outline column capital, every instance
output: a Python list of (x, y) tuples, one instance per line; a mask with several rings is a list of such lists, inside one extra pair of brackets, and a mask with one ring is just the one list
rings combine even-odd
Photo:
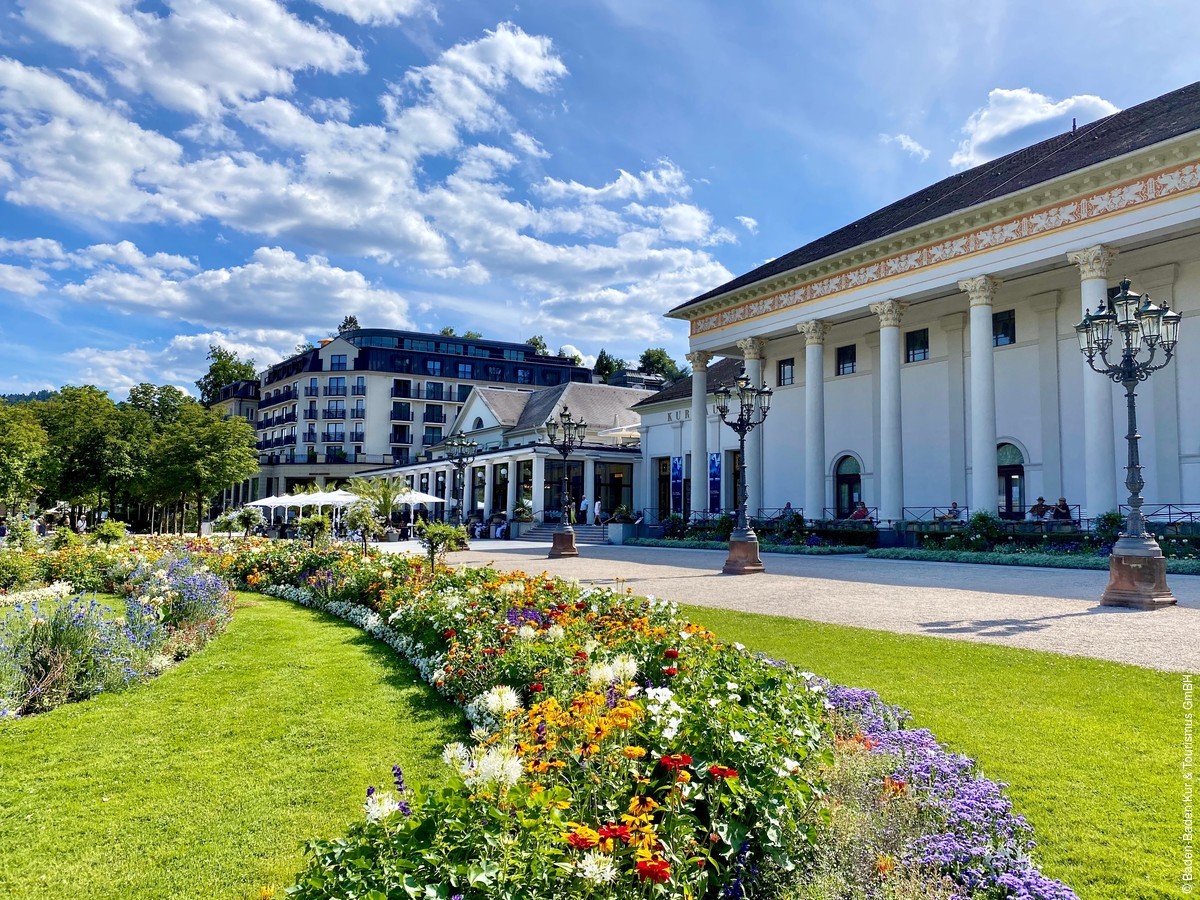
[(904, 313), (909, 306), (907, 302), (894, 299), (888, 299), (877, 303), (870, 304), (869, 309), (878, 316), (881, 328), (890, 327), (899, 327)]
[(830, 329), (830, 325), (826, 322), (821, 320), (810, 320), (798, 324), (796, 327), (798, 332), (804, 335), (806, 340), (806, 346), (822, 345)]
[(703, 373), (714, 355), (708, 351), (696, 350), (686, 354), (685, 358), (692, 367), (693, 373)]
[(746, 338), (737, 341), (736, 344), (743, 354), (744, 360), (757, 360), (762, 359), (765, 354), (768, 342), (766, 338)]
[(992, 305), (995, 293), (1003, 283), (1001, 279), (994, 276), (984, 275), (959, 281), (959, 288), (970, 296), (970, 307)]
[(1118, 254), (1117, 248), (1105, 245), (1097, 245), (1085, 249), (1067, 252), (1067, 258), (1069, 262), (1079, 267), (1081, 280), (1098, 279), (1107, 279), (1109, 266)]

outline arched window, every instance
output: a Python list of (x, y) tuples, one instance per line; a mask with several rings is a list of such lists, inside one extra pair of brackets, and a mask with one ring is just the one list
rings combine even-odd
[(840, 518), (847, 518), (861, 499), (861, 467), (858, 460), (854, 456), (846, 455), (839, 459), (835, 467), (835, 482), (836, 516)]
[(479, 430), (483, 428), (483, 421), (481, 417), (476, 417), (472, 425), (472, 430)]
[(1024, 458), (1020, 449), (1012, 443), (1002, 443), (997, 446), (997, 468), (998, 488), (997, 505), (1000, 518), (1015, 520), (1023, 519), (1025, 508), (1025, 497)]

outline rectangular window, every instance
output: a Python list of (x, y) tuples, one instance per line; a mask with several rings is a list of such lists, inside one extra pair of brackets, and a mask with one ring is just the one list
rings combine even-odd
[(465, 401), (473, 388), (469, 385), (458, 385), (458, 394), (457, 398), (460, 403)]
[(929, 356), (929, 332), (927, 328), (907, 332), (905, 336), (906, 352), (906, 363), (928, 360)]
[(494, 382), (499, 382), (503, 380), (503, 370), (501, 366), (493, 365), (489, 365), (487, 368), (487, 380)]
[(330, 358), (330, 371), (345, 371), (347, 368), (347, 354), (333, 354)]
[(795, 370), (794, 358), (787, 358), (779, 361), (777, 365), (777, 386), (785, 386), (794, 384)]
[(516, 373), (516, 379), (518, 384), (532, 384), (532, 371), (527, 368), (517, 368)]
[(441, 400), (444, 398), (443, 383), (433, 382), (426, 382), (426, 391), (425, 398), (431, 400)]
[(469, 379), (473, 378), (473, 365), (469, 362), (458, 362), (456, 366), (456, 377), (463, 379)]
[(856, 345), (848, 345), (836, 349), (836, 375), (842, 375), (853, 374), (856, 369)]
[(993, 313), (993, 346), (1007, 346), (1015, 343), (1015, 310), (1008, 310), (1001, 312)]
[(436, 376), (442, 376), (442, 361), (440, 360), (430, 359), (425, 361), (426, 374)]

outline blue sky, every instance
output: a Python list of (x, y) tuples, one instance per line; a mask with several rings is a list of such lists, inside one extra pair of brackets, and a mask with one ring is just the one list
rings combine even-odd
[(648, 346), (665, 346), (679, 359), (686, 350), (686, 330), (663, 311), (962, 168), (1200, 79), (1200, 22), (1192, 2), (1090, 3), (709, 2), (705, 0), (543, 0), (513, 4), (442, 0), (17, 0), (0, 6), (0, 393), (94, 382), (120, 398), (140, 380), (194, 387), (210, 343), (221, 343), (264, 365), (331, 331), (350, 312), (365, 326), (471, 330), (509, 341), (542, 333), (552, 348), (570, 346), (590, 360), (601, 348), (633, 360)]

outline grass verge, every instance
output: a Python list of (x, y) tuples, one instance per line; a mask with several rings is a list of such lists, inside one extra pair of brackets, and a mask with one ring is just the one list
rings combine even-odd
[(948, 747), (976, 758), (986, 775), (1009, 784), (1008, 796), (1035, 829), (1041, 871), (1072, 886), (1083, 900), (1156, 900), (1181, 896), (1179, 879), (1182, 871), (1182, 676), (1113, 663), (954, 640), (905, 635), (698, 607), (686, 607), (689, 617), (712, 629), (724, 640), (735, 641), (847, 685), (876, 689), (885, 700), (911, 710), (917, 727), (927, 727)]
[(390, 649), (331, 616), (258, 594), (242, 594), (230, 630), (202, 652), (150, 683), (0, 727), (0, 896), (19, 898), (257, 898), (263, 885), (288, 886), (301, 865), (303, 840), (338, 836), (361, 815), (365, 786), (387, 781), (392, 763), (401, 764), (411, 783), (431, 784), (441, 773), (441, 746), (466, 734), (461, 719)]

